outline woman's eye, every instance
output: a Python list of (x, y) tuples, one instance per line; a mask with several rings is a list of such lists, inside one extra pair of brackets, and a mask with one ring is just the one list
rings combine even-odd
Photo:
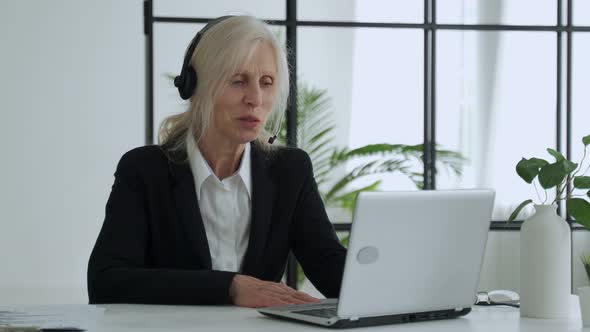
[(262, 82), (263, 87), (264, 86), (267, 86), (268, 87), (273, 85), (273, 82), (271, 81), (266, 81)]
[(231, 82), (233, 86), (234, 85), (242, 85), (246, 82), (242, 80), (235, 80)]

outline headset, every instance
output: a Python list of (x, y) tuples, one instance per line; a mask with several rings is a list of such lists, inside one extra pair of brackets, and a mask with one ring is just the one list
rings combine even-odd
[[(184, 59), (181, 71), (179, 75), (174, 78), (174, 86), (178, 89), (180, 96), (183, 100), (189, 99), (193, 94), (197, 85), (198, 79), (195, 69), (191, 66), (190, 62), (193, 53), (205, 32), (215, 25), (227, 19), (236, 16), (232, 15), (225, 16), (222, 16), (207, 23), (204, 28), (201, 29), (192, 40), (187, 48)], [(271, 144), (275, 141), (280, 131), (283, 118), (285, 112), (280, 112), (281, 114), (278, 128), (275, 132), (275, 134), (268, 139), (268, 143)]]

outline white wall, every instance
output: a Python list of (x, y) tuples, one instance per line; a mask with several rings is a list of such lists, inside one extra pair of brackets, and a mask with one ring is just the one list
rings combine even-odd
[(122, 153), (143, 143), (144, 113), (144, 43), (142, 23), (142, 2), (138, 0), (79, 1), (75, 0), (34, 1), (29, 0), (2, 0), (0, 4), (0, 98), (2, 155), (0, 170), (0, 304), (37, 303), (87, 303), (86, 284), (87, 260), (103, 220), (105, 203), (109, 193), (116, 164)]

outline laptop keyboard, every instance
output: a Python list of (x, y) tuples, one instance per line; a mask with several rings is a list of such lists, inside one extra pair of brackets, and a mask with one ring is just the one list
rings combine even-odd
[(311, 309), (309, 310), (293, 311), (293, 313), (318, 317), (327, 318), (336, 317), (337, 315), (337, 307), (329, 307), (331, 308)]

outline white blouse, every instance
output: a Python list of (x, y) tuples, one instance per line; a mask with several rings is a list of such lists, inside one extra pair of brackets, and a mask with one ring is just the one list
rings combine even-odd
[(251, 180), (250, 143), (246, 144), (238, 170), (230, 177), (220, 180), (213, 172), (189, 133), (187, 137), (187, 153), (194, 180), (198, 203), (205, 230), (211, 257), (213, 270), (240, 272), (243, 260), (248, 244), (251, 220), (251, 195), (252, 185)]

